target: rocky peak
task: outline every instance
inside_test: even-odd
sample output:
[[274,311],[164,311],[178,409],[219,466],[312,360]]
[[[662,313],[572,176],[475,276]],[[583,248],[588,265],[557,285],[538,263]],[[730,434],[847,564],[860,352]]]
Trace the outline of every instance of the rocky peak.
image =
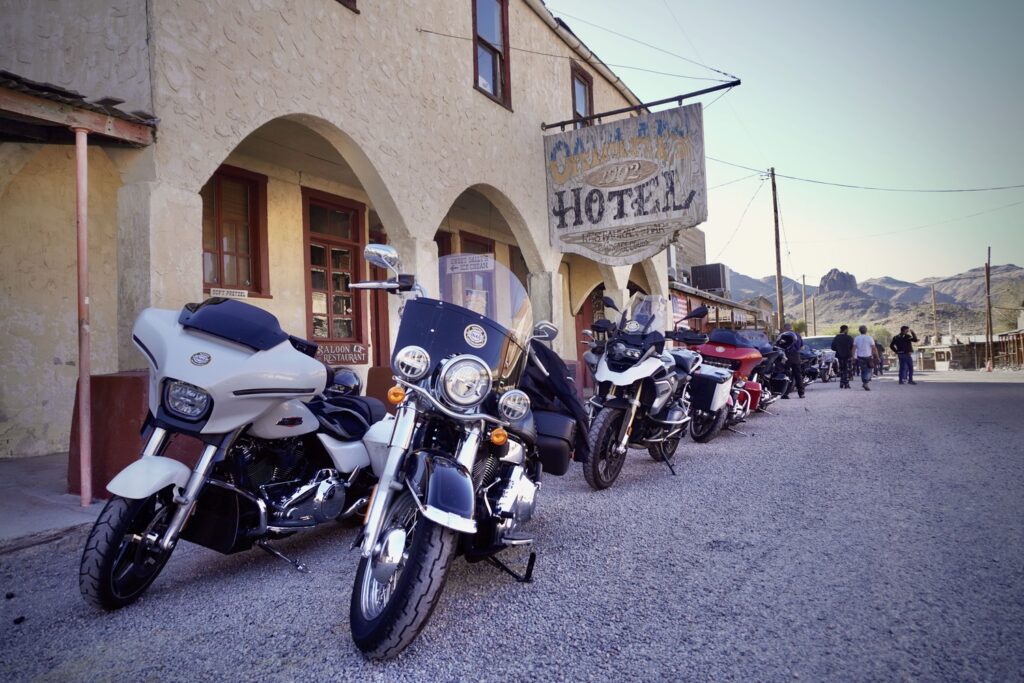
[[858,291],[856,278],[851,274],[833,268],[821,278],[819,292]]

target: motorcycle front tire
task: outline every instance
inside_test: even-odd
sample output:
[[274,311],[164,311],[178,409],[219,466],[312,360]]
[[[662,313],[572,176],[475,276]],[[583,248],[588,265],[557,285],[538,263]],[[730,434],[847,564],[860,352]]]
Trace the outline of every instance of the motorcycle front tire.
[[698,443],[705,443],[711,441],[723,428],[727,419],[729,410],[728,406],[725,406],[712,415],[708,416],[693,416],[690,423],[690,434],[692,439]]
[[590,455],[588,461],[582,465],[586,482],[595,490],[602,490],[611,486],[620,474],[626,458],[626,454],[616,455],[615,450],[625,412],[618,408],[603,408],[593,421],[588,436],[590,443]]
[[[399,570],[394,589],[382,611],[376,616],[368,617],[363,608],[364,592],[373,588],[365,583],[373,580],[368,558],[360,558],[353,587],[350,608],[350,624],[353,641],[367,659],[378,661],[392,659],[402,652],[425,627],[441,596],[458,543],[458,534],[452,530],[434,523],[417,513],[410,544],[407,549],[407,558]],[[402,497],[411,497],[411,493],[405,492]],[[397,506],[400,501],[396,500],[391,506]]]
[[169,487],[144,499],[130,499],[114,496],[104,506],[87,539],[80,565],[79,583],[81,592],[86,601],[101,609],[114,610],[131,604],[143,594],[163,569],[172,551],[155,550],[138,539],[151,535],[161,536],[176,508]]

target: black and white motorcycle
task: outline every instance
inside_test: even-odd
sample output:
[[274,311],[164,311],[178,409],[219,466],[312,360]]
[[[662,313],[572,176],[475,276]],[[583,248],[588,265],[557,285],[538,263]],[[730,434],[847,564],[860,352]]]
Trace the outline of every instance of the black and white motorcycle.
[[[592,417],[589,431],[590,457],[583,469],[586,482],[597,491],[610,487],[620,474],[629,448],[646,448],[654,461],[665,462],[674,473],[671,461],[691,419],[687,385],[691,377],[701,366],[701,354],[685,348],[664,349],[666,338],[674,339],[684,344],[700,344],[708,339],[705,335],[666,329],[668,302],[664,296],[637,293],[621,313],[618,325],[605,321],[598,321],[593,329],[603,338],[589,349],[588,363],[592,368],[597,388],[589,406]],[[605,297],[605,307],[618,311],[613,300]]]
[[[383,466],[359,539],[360,557],[351,597],[350,618],[353,640],[369,659],[388,659],[403,651],[424,628],[441,595],[452,560],[460,553],[470,562],[487,561],[525,582],[531,579],[535,556],[532,552],[524,573],[520,575],[495,557],[505,548],[530,545],[534,540],[523,527],[533,515],[543,473],[563,475],[580,449],[578,435],[586,432],[585,413],[568,379],[569,371],[539,340],[551,340],[558,331],[549,323],[533,324],[529,298],[518,278],[489,254],[449,255],[440,260],[440,291],[437,298],[428,298],[422,290],[404,302],[392,363],[396,385],[389,390],[389,400],[398,407]],[[391,270],[396,276],[387,282],[355,283],[353,288],[382,289],[395,293],[419,290],[412,276],[400,274],[398,254],[388,246],[369,245],[365,255],[374,265]]]
[[[112,496],[101,512],[87,540],[80,567],[80,589],[87,602],[108,610],[131,604],[150,586],[182,539],[228,554],[259,546],[303,571],[305,567],[271,547],[267,541],[362,512],[384,460],[391,431],[382,402],[352,395],[352,373],[345,373],[336,392],[332,368],[315,359],[316,344],[286,334],[272,314],[237,300],[211,298],[178,311],[150,308],[142,312],[133,328],[133,341],[149,361],[149,406],[142,457],[117,474],[107,487]],[[194,469],[164,455],[172,437],[197,439],[204,447]]]

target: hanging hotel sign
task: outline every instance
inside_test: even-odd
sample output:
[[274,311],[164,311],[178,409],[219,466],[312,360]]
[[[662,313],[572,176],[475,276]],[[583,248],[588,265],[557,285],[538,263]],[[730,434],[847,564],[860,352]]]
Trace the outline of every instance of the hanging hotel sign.
[[656,254],[667,246],[676,231],[696,226],[707,219],[706,184],[701,104],[695,104],[551,135],[544,137],[551,245],[565,252],[576,253],[608,265],[628,265]]

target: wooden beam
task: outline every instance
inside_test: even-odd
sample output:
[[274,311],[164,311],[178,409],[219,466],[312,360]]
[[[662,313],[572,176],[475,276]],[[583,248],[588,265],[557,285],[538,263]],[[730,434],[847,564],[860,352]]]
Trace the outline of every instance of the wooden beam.
[[34,119],[57,124],[71,128],[80,128],[92,133],[140,146],[151,145],[154,141],[154,130],[151,126],[126,120],[6,88],[0,87],[0,113],[9,112]]

